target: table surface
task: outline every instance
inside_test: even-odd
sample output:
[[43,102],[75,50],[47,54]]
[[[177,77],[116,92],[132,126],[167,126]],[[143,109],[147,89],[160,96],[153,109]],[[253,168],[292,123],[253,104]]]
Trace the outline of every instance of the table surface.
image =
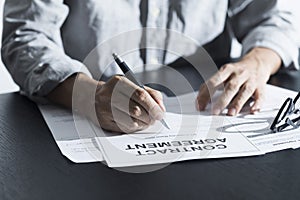
[[[146,199],[282,199],[300,199],[300,150],[286,150],[261,156],[250,157],[185,161],[172,164],[160,170],[148,173],[135,174],[122,172],[109,168],[101,163],[75,164],[63,157],[37,107],[34,103],[17,93],[0,95],[0,199],[52,199]],[[292,72],[290,73],[280,73],[271,78],[270,83],[294,90],[300,90],[300,72]],[[149,78],[162,77],[167,81],[175,81],[171,76],[153,72]],[[184,75],[189,76],[194,88],[199,87],[199,79],[195,78],[193,73],[188,72]]]

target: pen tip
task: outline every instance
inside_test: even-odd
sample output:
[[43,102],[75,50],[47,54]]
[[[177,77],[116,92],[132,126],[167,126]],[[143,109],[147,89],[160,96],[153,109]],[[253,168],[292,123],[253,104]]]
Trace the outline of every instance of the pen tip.
[[171,129],[170,128],[167,124],[163,118],[161,121],[161,122],[167,129]]

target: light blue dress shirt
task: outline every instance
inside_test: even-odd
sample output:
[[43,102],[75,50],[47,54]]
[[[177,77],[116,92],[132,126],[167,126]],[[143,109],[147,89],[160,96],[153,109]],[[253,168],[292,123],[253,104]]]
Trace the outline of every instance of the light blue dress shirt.
[[[47,94],[60,83],[71,75],[80,71],[85,67],[95,77],[102,73],[109,76],[119,72],[117,67],[110,67],[107,71],[104,65],[112,60],[111,53],[114,51],[118,53],[137,49],[126,56],[128,63],[135,66],[142,66],[143,62],[164,64],[173,61],[176,57],[162,55],[166,51],[158,50],[147,50],[144,57],[139,50],[143,46],[157,46],[163,49],[174,42],[165,30],[172,30],[194,40],[199,47],[211,42],[222,33],[230,31],[230,36],[235,36],[243,46],[243,55],[256,46],[266,47],[272,49],[280,55],[284,66],[298,68],[299,24],[296,7],[297,1],[275,0],[143,0],[16,0],[6,0],[4,10],[4,21],[2,59],[15,81],[28,96],[43,96]],[[91,63],[83,61],[92,54],[96,60]],[[216,48],[213,52],[221,56],[223,48]],[[105,51],[93,51],[100,43]],[[147,27],[151,30],[161,30],[159,31],[140,31],[142,27]],[[111,38],[119,38],[115,43]]]

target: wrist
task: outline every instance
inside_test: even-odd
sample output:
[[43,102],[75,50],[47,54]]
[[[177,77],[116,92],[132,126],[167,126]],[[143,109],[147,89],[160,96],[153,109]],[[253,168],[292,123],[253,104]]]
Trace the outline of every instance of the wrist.
[[268,71],[269,75],[275,74],[280,68],[282,61],[279,55],[274,51],[268,48],[260,47],[255,47],[248,53],[244,56],[243,60],[245,59],[249,59],[253,60],[258,64],[256,65],[262,67]]
[[80,73],[81,74],[78,74],[74,82],[73,88],[72,99],[71,103],[72,110],[91,119],[92,121],[96,120],[95,113],[95,98],[97,90],[102,87],[102,85],[106,83],[102,81],[97,81],[84,74]]
[[99,82],[82,73],[78,73],[71,76],[61,83],[52,91],[46,97],[53,102],[68,108],[85,115],[89,115],[89,113],[93,112],[94,108],[95,94],[97,87],[98,87],[104,84],[104,82]]

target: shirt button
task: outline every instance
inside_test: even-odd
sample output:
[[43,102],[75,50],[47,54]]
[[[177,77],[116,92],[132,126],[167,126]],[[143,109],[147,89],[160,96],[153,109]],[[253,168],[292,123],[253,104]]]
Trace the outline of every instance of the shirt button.
[[150,64],[159,64],[159,62],[157,58],[153,57],[150,59]]
[[152,13],[153,17],[157,18],[160,14],[160,9],[156,7],[156,8],[153,9]]

